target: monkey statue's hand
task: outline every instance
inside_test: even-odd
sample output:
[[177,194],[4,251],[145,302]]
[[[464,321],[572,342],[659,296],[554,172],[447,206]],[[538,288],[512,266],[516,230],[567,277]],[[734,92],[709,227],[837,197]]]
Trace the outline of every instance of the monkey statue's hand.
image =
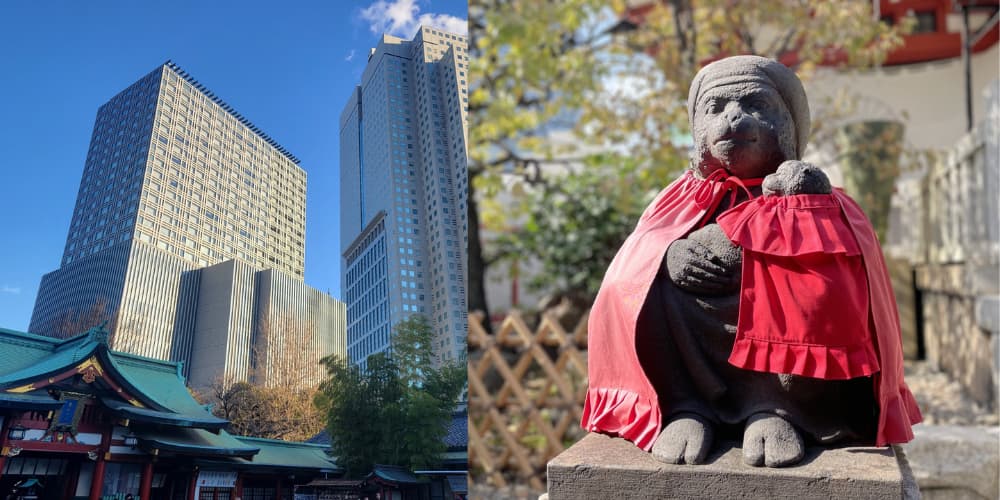
[[782,163],[775,172],[765,177],[762,184],[763,194],[784,196],[800,194],[830,194],[832,189],[829,179],[821,169],[811,164],[796,160],[789,160]]
[[663,263],[663,270],[678,287],[689,292],[702,295],[724,295],[737,291],[740,283],[741,263],[741,249],[732,243],[717,224],[712,223],[691,233],[687,238],[674,241],[668,248]]

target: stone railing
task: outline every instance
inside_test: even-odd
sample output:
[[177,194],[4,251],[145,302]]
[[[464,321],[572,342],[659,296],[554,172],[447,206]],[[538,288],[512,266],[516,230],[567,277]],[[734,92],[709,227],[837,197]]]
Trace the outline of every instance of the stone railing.
[[988,116],[927,168],[925,174],[900,182],[897,187],[886,250],[887,254],[910,261],[915,275],[917,319],[922,325],[926,359],[934,366],[946,371],[959,381],[978,402],[995,407],[997,383],[1000,378],[1000,251],[1000,156],[997,151],[1000,140],[1000,83],[995,83],[989,99]]
[[546,463],[585,435],[579,424],[587,385],[586,334],[586,316],[572,332],[567,332],[552,316],[544,316],[536,328],[529,328],[519,312],[511,311],[492,335],[484,331],[482,313],[469,313],[468,367],[470,416],[469,429],[469,453],[471,478],[473,482],[501,488],[516,484],[527,485],[534,491],[544,491]]

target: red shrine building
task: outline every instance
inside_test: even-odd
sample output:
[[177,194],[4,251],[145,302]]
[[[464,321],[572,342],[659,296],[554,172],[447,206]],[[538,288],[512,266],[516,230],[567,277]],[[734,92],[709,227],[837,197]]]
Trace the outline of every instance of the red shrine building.
[[181,365],[109,350],[105,330],[97,328],[64,341],[0,328],[0,493],[7,499],[18,498],[46,500],[97,499],[227,500],[238,498],[247,500],[292,499],[294,486],[342,473],[325,453],[327,446],[234,436],[223,430],[229,422],[214,416],[191,396],[180,374]]

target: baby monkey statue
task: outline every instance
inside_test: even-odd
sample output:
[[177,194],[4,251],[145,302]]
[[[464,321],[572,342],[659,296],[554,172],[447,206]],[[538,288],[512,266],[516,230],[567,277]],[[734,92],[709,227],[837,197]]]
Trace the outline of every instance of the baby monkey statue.
[[886,268],[874,229],[858,205],[839,189],[832,189],[824,172],[800,160],[809,135],[810,117],[804,88],[794,72],[776,61],[754,56],[736,56],[709,64],[698,73],[690,87],[688,107],[694,145],[689,171],[666,188],[651,203],[609,267],[589,318],[589,385],[581,424],[588,430],[623,437],[666,463],[704,464],[717,436],[741,434],[744,463],[755,466],[782,467],[800,462],[807,443],[887,445],[912,440],[911,425],[921,421],[919,409],[904,382],[899,319]]

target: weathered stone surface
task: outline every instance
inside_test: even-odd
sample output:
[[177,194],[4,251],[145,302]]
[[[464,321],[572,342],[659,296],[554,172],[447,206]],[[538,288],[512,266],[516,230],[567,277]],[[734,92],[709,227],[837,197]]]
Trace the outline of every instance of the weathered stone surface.
[[994,334],[977,324],[977,297],[926,289],[923,293],[923,310],[924,332],[927,360],[932,366],[948,373],[964,386],[975,401],[989,408],[995,408],[996,398],[997,343],[993,340]]
[[914,283],[913,268],[908,260],[886,256],[886,262],[899,313],[903,354],[905,359],[917,359],[920,354],[916,324],[916,300],[914,292],[915,288]]
[[715,448],[705,464],[696,466],[663,464],[627,441],[598,434],[591,434],[548,463],[548,495],[550,500],[622,499],[723,498],[867,499],[916,498],[913,478],[891,449],[859,447],[832,449],[808,448],[800,465],[787,468],[751,467],[743,464],[742,453],[733,443]]
[[942,425],[921,425],[914,427],[915,439],[903,446],[924,499],[996,499],[1000,493],[1000,440],[1000,427],[973,427]]
[[976,322],[982,328],[996,334],[1000,333],[1000,296],[994,295],[982,296],[977,298],[976,307]]
[[977,402],[995,408],[1000,360],[997,326],[1000,322],[995,304],[1000,290],[1000,228],[995,222],[1000,202],[1000,164],[997,160],[1000,147],[996,117],[1000,115],[1000,81],[994,81],[988,92],[988,118],[978,124],[926,170],[921,194],[909,211],[921,213],[921,263],[916,266],[917,286],[923,299],[922,319],[929,363],[950,374],[963,385]]

